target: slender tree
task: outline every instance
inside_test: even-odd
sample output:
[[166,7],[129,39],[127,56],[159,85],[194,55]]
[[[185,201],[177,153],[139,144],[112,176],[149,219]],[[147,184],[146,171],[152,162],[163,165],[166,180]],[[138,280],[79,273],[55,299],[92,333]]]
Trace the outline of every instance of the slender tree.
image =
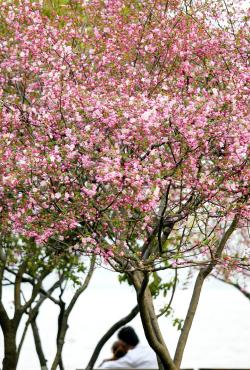
[[[86,266],[77,257],[71,256],[59,255],[53,247],[42,248],[31,241],[23,240],[19,237],[12,236],[8,238],[1,234],[1,259],[0,263],[1,271],[1,278],[0,287],[1,293],[0,308],[2,314],[0,320],[0,327],[3,333],[4,341],[4,349],[3,370],[8,369],[16,369],[18,361],[28,329],[31,326],[34,338],[36,350],[42,370],[47,369],[47,360],[43,350],[37,319],[43,303],[47,299],[59,306],[57,340],[55,344],[56,352],[51,369],[56,369],[58,365],[63,370],[62,352],[65,338],[68,327],[68,319],[77,300],[82,293],[87,289],[94,270],[95,260],[95,256],[92,256],[88,272],[85,274]],[[11,290],[14,296],[13,302],[14,308],[14,314],[12,318],[10,312],[8,312],[7,303],[3,296],[5,289]],[[69,284],[74,284],[74,292],[71,298],[65,303],[63,294]],[[22,330],[19,343],[17,343],[17,331]],[[22,321],[24,324],[24,328],[20,330]],[[49,279],[52,283],[47,281]]]
[[[3,370],[15,370],[28,326],[32,322],[38,312],[40,306],[44,300],[44,297],[39,297],[43,284],[46,279],[52,272],[54,268],[50,261],[49,256],[44,254],[44,252],[37,248],[34,243],[22,243],[20,246],[20,239],[8,238],[2,236],[0,249],[1,253],[0,270],[1,274],[0,285],[0,326],[3,333],[4,341],[4,349]],[[12,288],[13,298],[14,314],[9,313],[3,295],[5,288],[9,289]],[[19,344],[17,344],[17,334],[22,320],[27,320]],[[49,292],[54,291],[58,286],[58,281],[49,287]],[[23,288],[30,283],[30,289]]]

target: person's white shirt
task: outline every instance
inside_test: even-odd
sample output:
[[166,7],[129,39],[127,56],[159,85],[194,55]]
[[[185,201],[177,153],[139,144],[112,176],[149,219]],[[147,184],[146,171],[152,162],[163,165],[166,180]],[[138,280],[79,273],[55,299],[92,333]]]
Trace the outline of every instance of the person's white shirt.
[[100,367],[100,369],[125,369],[129,368],[136,369],[158,369],[158,365],[156,356],[153,350],[150,347],[139,344],[137,346],[129,350],[126,355],[121,358],[117,360],[105,361]]

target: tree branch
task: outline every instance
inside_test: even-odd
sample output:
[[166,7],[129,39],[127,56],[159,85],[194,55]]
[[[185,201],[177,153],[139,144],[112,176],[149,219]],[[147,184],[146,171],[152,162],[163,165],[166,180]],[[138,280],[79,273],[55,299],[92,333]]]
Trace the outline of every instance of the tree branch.
[[82,286],[78,288],[71,301],[69,305],[66,310],[66,315],[67,313],[68,317],[75,304],[80,295],[86,290],[89,284],[94,271],[94,268],[96,259],[95,255],[93,255],[91,261],[90,267],[87,274],[83,284]]
[[47,363],[42,346],[40,336],[38,327],[36,323],[36,318],[38,314],[38,311],[37,313],[33,318],[31,322],[31,325],[34,339],[35,343],[36,350],[39,360],[41,368],[43,369],[47,368],[46,363]]
[[232,286],[238,290],[249,300],[250,300],[250,292],[244,289],[240,284],[236,283],[232,282],[234,281],[226,280],[224,279],[213,275],[213,277],[214,277],[218,280],[224,283]]
[[27,264],[27,260],[25,259],[20,266],[16,275],[14,287],[14,299],[15,311],[15,315],[20,309],[21,311],[21,284],[23,275],[26,269]]
[[2,283],[4,275],[4,271],[6,263],[6,258],[7,260],[6,255],[4,249],[2,245],[0,245],[0,301],[2,301]]
[[22,346],[27,332],[27,330],[34,317],[37,315],[40,308],[40,307],[45,300],[49,296],[53,293],[53,291],[57,289],[60,283],[60,281],[58,281],[54,283],[48,291],[46,295],[43,294],[42,293],[40,298],[36,304],[28,313],[28,318],[25,324],[25,326],[19,343],[17,351],[19,357]]

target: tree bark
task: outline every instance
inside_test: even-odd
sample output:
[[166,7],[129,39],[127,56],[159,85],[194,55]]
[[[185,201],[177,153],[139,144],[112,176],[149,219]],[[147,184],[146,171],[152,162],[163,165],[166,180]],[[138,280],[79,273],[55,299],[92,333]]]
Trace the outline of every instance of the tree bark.
[[60,364],[60,368],[63,368],[62,357],[62,351],[65,340],[66,333],[68,328],[68,322],[67,324],[68,319],[68,315],[66,310],[65,309],[65,303],[61,301],[60,307],[60,311],[58,319],[58,324],[57,345],[57,350],[51,368],[51,370],[56,370],[58,365]]
[[196,279],[196,280],[192,296],[187,314],[185,320],[181,335],[180,335],[175,354],[174,361],[177,367],[177,369],[179,369],[186,344],[187,340],[192,324],[198,305],[203,284],[207,274],[204,273],[204,271],[200,271]]
[[40,337],[39,330],[36,323],[36,319],[38,314],[38,311],[36,315],[33,319],[32,318],[31,325],[34,339],[35,343],[36,351],[39,359],[40,365],[42,370],[47,370],[47,364],[46,366],[47,361],[44,355]]
[[16,370],[18,359],[18,353],[16,343],[16,337],[17,329],[19,324],[19,320],[11,319],[9,317],[2,303],[2,301],[0,301],[0,326],[2,330],[4,338],[4,357],[2,365],[3,366],[2,370]]
[[4,335],[4,350],[3,369],[1,370],[16,370],[18,360],[16,342],[16,332],[15,327],[14,329],[10,322],[9,327],[7,331],[3,333]]
[[177,369],[171,357],[167,347],[162,336],[161,332],[156,315],[154,309],[152,296],[150,290],[145,282],[145,279],[142,272],[137,271],[130,274],[134,285],[137,292],[137,296],[138,304],[140,312],[141,319],[146,337],[150,346],[155,352],[164,370],[175,370]]
[[94,271],[95,261],[96,259],[94,255],[92,257],[89,269],[85,279],[82,285],[78,288],[66,309],[65,303],[62,299],[59,304],[60,308],[60,313],[58,319],[58,324],[57,345],[57,349],[55,357],[52,364],[51,370],[55,370],[59,364],[60,370],[64,370],[62,358],[62,351],[65,340],[66,333],[68,329],[68,318],[76,302],[79,297],[88,286]]

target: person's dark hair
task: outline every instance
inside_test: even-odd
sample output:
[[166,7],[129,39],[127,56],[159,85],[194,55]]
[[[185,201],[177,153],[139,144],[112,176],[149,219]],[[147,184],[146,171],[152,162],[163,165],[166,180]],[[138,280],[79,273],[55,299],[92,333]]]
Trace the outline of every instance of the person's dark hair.
[[129,326],[125,326],[127,327],[123,327],[118,333],[118,338],[130,346],[134,347],[139,343],[139,339],[133,328]]
[[119,340],[119,341],[114,342],[113,347],[112,345],[113,359],[116,360],[124,356],[128,351],[128,350],[123,342]]

